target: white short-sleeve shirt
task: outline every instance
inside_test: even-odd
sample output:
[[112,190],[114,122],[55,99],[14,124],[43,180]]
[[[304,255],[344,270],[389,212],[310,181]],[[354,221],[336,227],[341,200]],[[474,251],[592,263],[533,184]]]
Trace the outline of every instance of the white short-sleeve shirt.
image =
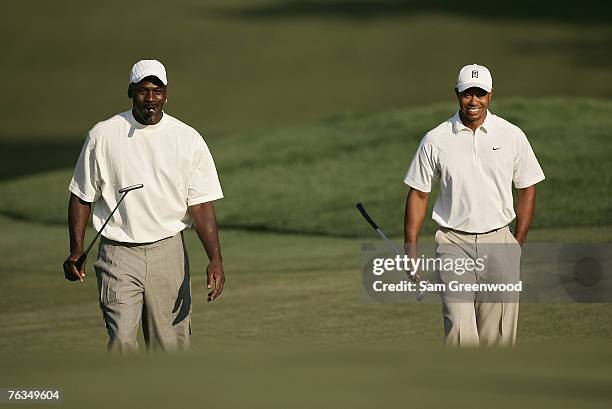
[[440,190],[435,203],[432,217],[440,226],[472,233],[483,233],[509,224],[516,216],[513,206],[512,183],[518,188],[525,188],[544,180],[545,176],[527,139],[521,129],[505,120],[488,112],[483,124],[474,132],[463,124],[458,113],[429,132],[424,136],[408,170],[404,182],[412,188],[425,192],[430,192],[434,181],[439,179]]
[[191,225],[188,206],[220,199],[223,195],[213,159],[205,142],[197,131],[165,112],[159,124],[147,126],[137,122],[130,111],[126,111],[96,125],[88,133],[69,186],[70,191],[86,202],[94,202],[92,219],[94,228],[99,230],[120,198],[119,188],[137,184],[144,184],[144,188],[129,192],[101,234],[111,240],[133,243],[148,243],[172,236]]

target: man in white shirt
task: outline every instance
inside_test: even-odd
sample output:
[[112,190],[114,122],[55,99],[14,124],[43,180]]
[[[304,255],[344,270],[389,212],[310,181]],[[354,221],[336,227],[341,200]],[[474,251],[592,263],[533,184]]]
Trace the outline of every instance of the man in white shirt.
[[138,327],[141,321],[147,348],[168,351],[188,349],[191,331],[191,296],[189,267],[182,231],[193,224],[209,258],[207,269],[208,301],[216,299],[222,292],[225,280],[213,201],[223,197],[214,162],[207,146],[198,132],[162,110],[166,102],[167,80],[165,67],[157,60],[141,60],[131,69],[128,96],[132,101],[132,109],[100,122],[89,131],[70,183],[69,216],[70,254],[64,264],[66,278],[73,281],[85,279],[85,267],[77,268],[77,261],[83,254],[85,229],[94,203],[92,220],[94,228],[99,231],[120,198],[119,188],[142,183],[144,188],[129,193],[103,229],[98,259],[95,264],[101,307],[109,337],[108,350],[123,352],[136,351]]
[[[536,184],[545,178],[542,170],[524,133],[517,127],[488,111],[493,89],[491,74],[486,67],[474,64],[461,68],[455,90],[460,109],[454,116],[430,131],[423,138],[410,166],[404,181],[410,188],[406,203],[405,224],[405,247],[409,255],[415,255],[418,236],[425,216],[430,191],[434,182],[439,180],[440,186],[432,217],[440,226],[435,237],[438,257],[444,260],[473,259],[485,257],[486,267],[483,272],[473,268],[465,274],[463,268],[460,273],[439,272],[439,279],[446,284],[460,276],[462,282],[475,283],[518,279],[520,259],[520,246],[524,243],[534,216]],[[515,345],[518,314],[518,299],[483,302],[478,293],[462,293],[459,299],[453,299],[448,291],[442,297],[446,344],[452,345]],[[512,182],[518,193],[516,215],[513,207]],[[516,217],[515,234],[510,233],[508,225]]]

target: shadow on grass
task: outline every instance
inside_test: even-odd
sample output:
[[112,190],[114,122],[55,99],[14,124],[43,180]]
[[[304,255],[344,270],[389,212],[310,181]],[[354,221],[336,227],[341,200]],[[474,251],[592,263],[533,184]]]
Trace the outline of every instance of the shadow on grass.
[[470,3],[447,0],[418,1],[414,0],[345,0],[326,1],[318,0],[284,0],[261,5],[251,5],[243,7],[216,9],[213,13],[222,16],[250,19],[283,18],[323,18],[358,19],[362,20],[398,16],[410,16],[423,13],[452,14],[484,19],[510,19],[556,21],[585,24],[612,22],[612,3],[600,0],[586,0],[579,3],[567,3],[549,0],[535,2],[524,0]]
[[33,174],[75,166],[82,146],[82,141],[77,139],[69,140],[38,140],[34,137],[25,137],[24,142],[11,140],[7,141],[0,137],[0,181]]
[[[232,231],[258,233],[262,234],[283,235],[315,237],[342,238],[351,239],[363,237],[362,235],[342,232],[332,233],[327,231],[319,230],[296,229],[270,226],[264,225],[255,225],[226,223],[218,222],[219,228],[224,231]],[[42,220],[33,218],[25,214],[15,211],[0,209],[0,217],[2,217],[17,222],[21,222],[32,223],[41,226],[66,226],[67,220]],[[91,218],[88,222],[88,227],[92,229]]]

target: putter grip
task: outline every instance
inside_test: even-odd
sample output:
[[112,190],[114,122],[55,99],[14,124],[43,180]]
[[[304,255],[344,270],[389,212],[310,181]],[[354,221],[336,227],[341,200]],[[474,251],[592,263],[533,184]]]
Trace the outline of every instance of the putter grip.
[[365,209],[362,203],[357,203],[356,207],[365,219],[375,230],[379,229],[379,227],[368,214]]
[[79,259],[75,262],[75,266],[79,272],[81,269],[85,262],[87,258],[87,254],[83,254],[83,255],[79,257]]

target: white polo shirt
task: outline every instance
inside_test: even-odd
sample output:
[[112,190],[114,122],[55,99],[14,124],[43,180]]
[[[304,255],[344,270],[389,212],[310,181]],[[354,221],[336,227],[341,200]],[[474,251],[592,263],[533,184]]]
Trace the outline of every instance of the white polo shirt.
[[404,182],[411,187],[423,192],[430,192],[434,181],[440,179],[440,190],[435,203],[432,217],[440,226],[472,233],[483,233],[509,224],[516,217],[513,206],[512,183],[518,188],[525,188],[544,180],[545,176],[525,135],[521,129],[505,120],[488,112],[483,124],[474,132],[463,124],[457,112],[454,116],[427,133],[422,140],[407,173]]
[[86,202],[95,202],[92,219],[94,228],[98,231],[120,198],[119,188],[137,184],[144,184],[144,188],[129,192],[101,234],[111,240],[133,243],[148,243],[172,236],[191,225],[188,206],[219,199],[223,196],[213,159],[205,142],[197,131],[165,112],[159,124],[146,126],[137,122],[130,111],[126,111],[96,125],[89,132],[79,157],[69,189],[73,193]]

